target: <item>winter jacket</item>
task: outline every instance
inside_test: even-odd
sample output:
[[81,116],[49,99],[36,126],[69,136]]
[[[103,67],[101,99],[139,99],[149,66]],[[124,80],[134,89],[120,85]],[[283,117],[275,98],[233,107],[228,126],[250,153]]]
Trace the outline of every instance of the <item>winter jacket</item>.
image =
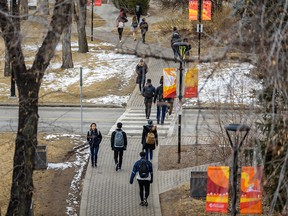
[[173,31],[171,39],[171,46],[172,48],[173,44],[177,42],[181,42],[181,38],[179,33],[177,32],[179,31]]
[[[143,149],[150,149],[154,150],[156,148],[156,144],[158,146],[158,139],[157,126],[155,125],[150,124],[152,125],[147,124],[149,125],[145,125],[143,126],[142,137],[142,142],[141,142],[143,146]],[[155,144],[146,144],[146,138],[148,133],[152,128],[154,125],[154,130],[151,131],[154,133],[156,142],[155,143]]]
[[[144,102],[151,102],[152,104],[153,100],[155,94],[155,90],[156,92],[155,88],[151,83],[147,83],[144,87],[143,89],[143,93],[142,94],[145,98]],[[152,88],[153,94],[153,96],[151,97],[149,97],[146,95],[147,91],[148,88]]]
[[91,130],[90,129],[87,133],[87,140],[90,146],[91,147],[95,147],[99,145],[100,145],[100,144],[102,140],[102,135],[100,131],[101,130],[96,129],[95,131]]
[[145,79],[143,79],[145,83],[146,77],[146,73],[148,72],[148,68],[145,62],[143,66],[142,66],[138,64],[137,63],[136,70],[137,76],[136,83],[138,84],[142,82],[142,70],[144,71],[144,75],[143,78]]
[[[132,172],[130,178],[130,184],[132,184],[135,176],[138,172],[138,174],[136,178],[138,179],[136,180],[146,180],[150,182],[151,183],[153,183],[153,170],[152,163],[149,161],[144,158],[146,157],[142,157],[140,160],[136,161],[133,167]],[[149,173],[150,175],[146,178],[141,178],[139,174],[139,172],[141,160],[146,160],[146,162],[148,166]]]
[[142,33],[146,33],[148,30],[148,23],[145,21],[141,21],[139,26],[140,28]]
[[114,146],[115,138],[116,131],[113,131],[111,137],[111,149],[115,151],[117,151],[126,150],[127,148],[127,137],[126,132],[125,132],[121,129],[117,128],[116,130],[118,131],[122,131],[124,142],[124,147],[122,148],[116,147]]

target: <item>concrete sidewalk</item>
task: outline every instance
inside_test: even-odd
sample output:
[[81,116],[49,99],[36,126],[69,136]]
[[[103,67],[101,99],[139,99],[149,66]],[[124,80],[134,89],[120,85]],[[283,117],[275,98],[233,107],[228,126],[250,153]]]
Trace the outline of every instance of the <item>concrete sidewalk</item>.
[[[143,216],[161,216],[161,211],[159,199],[159,194],[175,187],[185,182],[189,182],[192,168],[188,168],[179,170],[158,171],[158,152],[162,145],[175,145],[175,141],[170,137],[161,138],[159,141],[159,146],[153,153],[153,163],[154,181],[150,189],[150,195],[148,199],[148,207],[139,206],[140,200],[138,183],[135,177],[133,185],[128,184],[134,162],[140,158],[139,154],[142,149],[141,141],[141,137],[128,137],[128,149],[124,152],[122,169],[116,172],[113,156],[113,152],[110,146],[110,136],[106,135],[100,146],[98,164],[98,168],[92,168],[89,162],[84,181],[80,210],[80,216]],[[148,65],[149,71],[146,77],[152,79],[152,84],[157,88],[164,67],[179,67],[174,61],[165,61],[169,58],[173,59],[172,50],[156,45],[150,46],[139,42],[135,42],[130,38],[125,38],[123,43],[119,44],[117,35],[109,33],[115,28],[114,22],[118,12],[113,5],[109,4],[97,8],[95,12],[107,21],[105,26],[94,29],[94,37],[115,44],[116,49],[136,50],[138,55],[148,56],[154,54],[160,57],[165,57],[166,60],[153,58],[144,58]],[[127,104],[127,109],[136,108],[142,108],[144,113],[144,99],[139,93],[138,85],[135,88]],[[206,165],[194,169],[202,170],[206,169]],[[155,106],[151,112],[156,112]]]

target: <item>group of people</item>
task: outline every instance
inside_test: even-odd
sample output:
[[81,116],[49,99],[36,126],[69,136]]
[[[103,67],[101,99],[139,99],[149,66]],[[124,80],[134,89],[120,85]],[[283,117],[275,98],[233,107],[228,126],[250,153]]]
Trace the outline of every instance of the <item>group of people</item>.
[[[140,18],[142,14],[142,8],[140,4],[136,4],[135,9],[135,11],[131,21],[131,25],[130,26],[134,41],[138,40],[137,39],[137,36],[136,36],[138,28],[140,29],[143,43],[146,43],[146,34],[148,30],[149,26],[145,18],[142,18],[141,22],[140,23]],[[120,11],[119,15],[116,18],[116,27],[118,32],[119,40],[120,44],[122,41],[123,31],[126,23],[128,22],[128,18],[123,8],[121,8]]]
[[148,71],[148,67],[146,63],[145,63],[143,59],[141,59],[137,65],[135,70],[137,75],[136,79],[136,83],[140,86],[139,87],[140,94],[144,96],[145,112],[146,119],[150,119],[152,103],[157,103],[157,124],[164,124],[164,122],[167,112],[170,116],[172,114],[174,99],[172,98],[164,98],[163,95],[163,75],[160,79],[159,85],[156,89],[153,85],[152,86],[151,79],[147,79],[147,82],[145,83],[146,79],[146,75]]
[[[149,119],[148,124],[143,126],[142,139],[141,138],[142,150],[140,153],[140,159],[135,162],[133,166],[129,182],[132,184],[136,175],[140,190],[140,206],[148,206],[147,198],[149,197],[150,191],[150,184],[153,183],[153,168],[151,162],[153,158],[153,151],[158,145],[158,139],[157,126],[153,124],[153,121]],[[111,148],[114,152],[115,169],[117,171],[122,169],[123,154],[127,147],[128,141],[126,132],[122,128],[122,123],[118,121],[116,130],[112,132],[111,139]],[[90,129],[87,133],[87,141],[90,147],[91,160],[91,164],[93,168],[97,166],[98,153],[100,144],[102,140],[102,135],[100,131],[97,127],[96,123],[92,123],[90,126]]]

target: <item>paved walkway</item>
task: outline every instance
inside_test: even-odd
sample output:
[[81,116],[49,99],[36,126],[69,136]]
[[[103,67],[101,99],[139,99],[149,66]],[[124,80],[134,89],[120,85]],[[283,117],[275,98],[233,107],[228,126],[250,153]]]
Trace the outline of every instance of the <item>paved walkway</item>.
[[[80,210],[80,216],[131,216],[148,216],[161,216],[161,212],[159,198],[159,194],[175,187],[185,182],[189,182],[192,168],[188,168],[180,170],[158,171],[158,155],[159,147],[154,152],[153,162],[154,176],[154,180],[148,200],[149,206],[147,207],[139,206],[140,201],[138,184],[135,178],[133,185],[129,185],[129,179],[134,162],[139,159],[139,154],[141,150],[141,142],[140,137],[134,134],[134,136],[128,136],[128,148],[124,153],[122,169],[116,173],[113,157],[113,152],[110,146],[110,135],[106,135],[101,145],[99,153],[98,168],[92,168],[89,162],[84,182]],[[109,4],[96,9],[95,12],[106,20],[106,25],[98,28],[94,30],[95,38],[102,39],[116,45],[119,49],[132,50],[136,50],[138,55],[144,54],[149,56],[156,53],[159,57],[164,56],[172,59],[172,53],[171,49],[166,49],[156,45],[150,46],[140,43],[135,43],[130,37],[123,40],[123,44],[118,44],[117,36],[113,34],[108,34],[114,27],[114,21],[119,11]],[[146,78],[151,78],[153,86],[158,86],[160,78],[162,74],[162,68],[167,67],[179,67],[174,61],[168,62],[161,59],[151,58],[145,58],[146,62],[148,63],[149,71]],[[136,86],[127,105],[127,109],[142,109],[144,114],[143,97],[139,94],[138,86]],[[160,139],[159,144],[161,149],[161,145],[177,145],[175,141],[176,137],[164,137]],[[194,140],[188,137],[182,139],[188,143],[193,144]],[[192,169],[204,170],[207,166],[201,166]],[[152,116],[155,116],[156,106],[152,107],[153,112]],[[171,120],[171,125],[175,123]],[[123,126],[124,131],[126,126]]]

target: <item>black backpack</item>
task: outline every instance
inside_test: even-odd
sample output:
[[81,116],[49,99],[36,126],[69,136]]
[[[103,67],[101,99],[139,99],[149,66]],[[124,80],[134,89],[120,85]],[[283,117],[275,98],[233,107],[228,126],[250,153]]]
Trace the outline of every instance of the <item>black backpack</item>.
[[153,98],[154,94],[154,89],[152,85],[145,87],[144,96],[144,97],[149,98]]
[[139,174],[141,178],[147,178],[149,175],[149,170],[148,165],[146,159],[141,159],[140,161],[139,170]]

